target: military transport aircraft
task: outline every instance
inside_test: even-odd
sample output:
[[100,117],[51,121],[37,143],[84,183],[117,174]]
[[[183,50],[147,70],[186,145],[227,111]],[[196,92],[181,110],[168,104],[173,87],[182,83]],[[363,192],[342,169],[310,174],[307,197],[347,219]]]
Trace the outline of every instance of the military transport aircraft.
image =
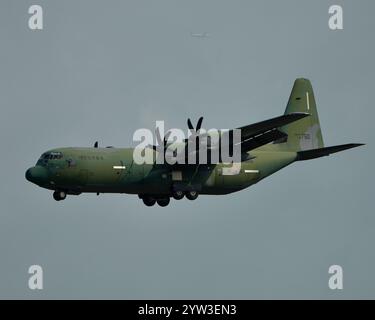
[[[328,147],[324,147],[313,90],[309,80],[305,79],[296,79],[284,115],[253,124],[241,127],[241,159],[236,174],[225,173],[225,168],[234,165],[220,161],[203,164],[161,164],[153,163],[138,165],[133,158],[133,148],[99,148],[97,141],[93,148],[58,148],[43,153],[35,166],[26,170],[26,179],[41,187],[52,190],[54,199],[58,201],[65,199],[67,195],[78,195],[85,192],[96,193],[119,193],[136,194],[141,198],[146,206],[152,206],[156,203],[163,207],[168,205],[172,196],[176,201],[185,197],[190,200],[195,200],[199,195],[221,195],[239,191],[252,185],[296,161],[309,160],[359,146],[364,144],[347,144]],[[157,133],[158,146],[151,146],[152,152],[158,154],[160,145],[168,146],[168,132],[163,138]],[[195,128],[188,119],[188,128],[195,133],[195,138],[199,138],[203,118],[200,118]],[[185,139],[183,143],[188,144],[190,139]]]

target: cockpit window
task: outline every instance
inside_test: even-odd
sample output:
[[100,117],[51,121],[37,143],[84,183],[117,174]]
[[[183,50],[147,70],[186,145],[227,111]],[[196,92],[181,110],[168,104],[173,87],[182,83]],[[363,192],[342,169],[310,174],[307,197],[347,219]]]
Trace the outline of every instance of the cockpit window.
[[52,160],[61,159],[63,156],[61,152],[49,152],[42,154],[38,162],[39,163],[48,163],[48,160]]

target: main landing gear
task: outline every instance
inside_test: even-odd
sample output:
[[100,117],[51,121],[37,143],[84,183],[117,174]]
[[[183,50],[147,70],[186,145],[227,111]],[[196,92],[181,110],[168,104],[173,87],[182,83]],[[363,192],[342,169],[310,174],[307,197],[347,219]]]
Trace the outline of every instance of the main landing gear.
[[190,190],[192,191],[187,191],[185,194],[186,198],[190,200],[194,200],[198,198],[198,192],[194,190]]
[[56,201],[60,201],[65,199],[67,195],[65,191],[58,190],[54,191],[53,196],[53,197]]
[[163,207],[167,206],[170,202],[170,198],[169,197],[167,198],[158,199],[157,202],[159,206]]
[[[149,207],[153,206],[157,203],[159,206],[164,207],[168,206],[170,202],[170,196],[164,196],[158,195],[160,196],[152,195],[139,195],[139,198],[141,198],[144,204]],[[193,190],[184,192],[182,191],[177,191],[177,190],[172,192],[171,196],[176,200],[181,200],[185,195],[185,197],[190,200],[196,200],[199,194],[197,191]]]
[[175,200],[179,200],[183,199],[184,195],[184,192],[180,190],[177,190],[172,192],[172,196]]
[[167,206],[170,202],[170,198],[169,197],[161,198],[154,198],[151,196],[147,195],[142,197],[143,202],[145,205],[150,207],[151,206],[155,205],[156,202],[159,206],[163,207]]
[[156,203],[156,199],[154,199],[150,197],[145,197],[142,199],[144,204],[147,206],[149,206],[149,207],[154,205]]
[[172,197],[176,200],[181,200],[184,196],[188,199],[190,200],[194,200],[197,199],[198,195],[198,191],[194,190],[186,191],[185,192],[181,190],[173,190],[172,193]]

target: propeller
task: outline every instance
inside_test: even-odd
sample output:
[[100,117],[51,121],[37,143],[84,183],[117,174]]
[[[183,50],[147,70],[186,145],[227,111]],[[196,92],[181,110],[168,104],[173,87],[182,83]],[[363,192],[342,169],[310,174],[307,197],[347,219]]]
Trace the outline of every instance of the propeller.
[[200,117],[198,120],[197,124],[195,128],[194,127],[190,119],[191,118],[188,118],[187,123],[188,127],[192,133],[193,134],[197,134],[198,132],[201,128],[203,120],[203,117]]
[[98,142],[97,140],[94,144],[94,148],[98,148]]
[[[207,133],[203,134],[200,134],[199,132],[202,126],[203,118],[203,116],[201,116],[198,120],[196,125],[194,129],[194,127],[190,119],[191,118],[188,118],[187,123],[189,129],[191,133],[190,137],[187,139],[185,139],[185,142],[189,143],[188,144],[193,142],[194,140],[196,150],[195,153],[195,155],[197,163],[198,163],[199,153],[199,148],[200,150],[199,143],[199,135],[202,139],[202,137],[207,136]],[[188,146],[185,147],[188,149]]]

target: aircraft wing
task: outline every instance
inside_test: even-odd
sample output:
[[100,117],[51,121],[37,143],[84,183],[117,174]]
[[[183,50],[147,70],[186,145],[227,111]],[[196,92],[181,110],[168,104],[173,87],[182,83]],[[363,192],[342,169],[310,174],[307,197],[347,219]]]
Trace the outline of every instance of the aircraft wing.
[[241,129],[241,142],[246,140],[265,133],[271,130],[277,129],[277,128],[288,124],[309,116],[308,113],[299,112],[297,113],[292,113],[280,116],[259,122],[254,124],[248,125],[239,128],[237,129]]
[[287,135],[278,129],[278,128],[306,117],[310,115],[307,113],[292,113],[280,116],[256,123],[238,128],[241,130],[241,149],[242,153],[244,153],[257,148],[261,146],[280,139],[288,137]]
[[255,149],[261,146],[277,140],[279,140],[287,137],[287,134],[284,133],[277,129],[273,129],[265,133],[253,137],[242,142],[241,143],[241,149],[242,153]]
[[[284,115],[253,124],[237,128],[241,130],[241,152],[244,153],[274,141],[287,137],[287,135],[278,129],[278,128],[306,117],[310,115],[307,113],[292,113]],[[181,149],[177,157],[178,158],[187,160],[189,156],[188,148],[188,144],[192,140],[188,139],[184,139],[185,148]],[[208,135],[206,134],[201,135],[199,134],[192,139],[197,139],[201,144],[202,142],[200,138]],[[228,131],[222,132],[222,135],[233,135],[233,129]],[[197,146],[196,150],[190,152],[190,154],[197,153],[201,146]],[[225,141],[232,141],[230,139]],[[216,146],[210,146],[214,148]]]

